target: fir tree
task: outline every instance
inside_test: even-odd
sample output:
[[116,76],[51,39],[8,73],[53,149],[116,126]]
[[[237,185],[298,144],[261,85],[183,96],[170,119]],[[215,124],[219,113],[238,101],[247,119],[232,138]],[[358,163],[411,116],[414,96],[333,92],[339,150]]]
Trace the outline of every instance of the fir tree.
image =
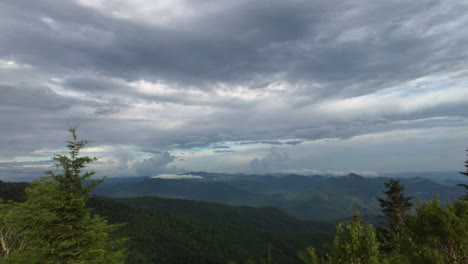
[[391,180],[385,183],[385,197],[376,197],[382,210],[381,220],[378,229],[379,240],[381,241],[384,251],[398,253],[398,241],[405,231],[405,225],[404,221],[408,211],[410,210],[413,204],[409,201],[413,198],[404,196],[404,186],[397,180]]
[[[456,185],[464,187],[467,191],[467,193],[461,197],[463,198],[461,199],[468,200],[468,184],[465,184],[461,183]],[[467,172],[460,172],[460,174],[467,176],[468,176],[468,160],[467,160],[463,163],[465,163],[466,171]],[[466,150],[467,151],[468,153],[468,150]],[[468,157],[468,154],[467,155]]]
[[[88,142],[84,140],[78,140],[75,126],[69,130],[72,135],[72,140],[68,141],[69,157],[64,155],[55,155],[56,167],[62,168],[62,172],[58,174],[51,172],[45,173],[48,175],[32,182],[30,187],[26,189],[26,201],[12,208],[6,218],[4,227],[8,227],[15,232],[15,239],[21,238],[24,243],[17,246],[14,250],[4,254],[6,263],[119,263],[123,263],[123,252],[119,249],[122,241],[110,239],[110,235],[118,226],[108,224],[106,220],[96,215],[91,215],[91,210],[87,206],[90,196],[90,191],[103,180],[90,180],[94,172],[81,172],[87,165],[97,159],[86,156],[80,157],[79,152]],[[89,184],[84,183],[88,180]]]

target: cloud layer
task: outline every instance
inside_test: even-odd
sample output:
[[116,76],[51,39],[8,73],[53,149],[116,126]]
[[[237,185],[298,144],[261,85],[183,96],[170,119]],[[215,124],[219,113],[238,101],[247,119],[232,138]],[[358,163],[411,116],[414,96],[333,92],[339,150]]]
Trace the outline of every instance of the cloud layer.
[[[316,153],[304,143],[330,138],[338,139],[365,138],[355,150],[360,152],[372,145],[372,136],[400,132],[400,137],[411,139],[413,131],[449,131],[453,134],[438,134],[438,143],[468,131],[468,50],[467,46],[468,6],[465,1],[320,1],[203,1],[173,1],[117,0],[37,1],[17,0],[0,3],[0,139],[0,160],[5,162],[42,160],[62,147],[66,137],[67,122],[80,125],[80,135],[93,141],[94,146],[109,146],[105,152],[99,152],[114,167],[105,169],[113,175],[122,170],[131,175],[153,174],[184,169],[205,168],[238,171],[246,170],[313,169],[309,161]],[[284,167],[269,161],[271,145],[278,146],[278,153],[288,152],[291,159]],[[461,161],[468,136],[457,136],[460,149],[443,154]],[[367,168],[348,167],[339,170],[388,170],[387,166],[368,163]],[[440,160],[433,169],[447,169],[450,165]],[[421,170],[421,166],[408,167],[402,163],[402,169]],[[303,158],[293,158],[295,150],[304,154]],[[430,158],[425,150],[414,154]],[[330,161],[324,164],[331,168],[336,165]],[[223,164],[211,164],[215,160]]]

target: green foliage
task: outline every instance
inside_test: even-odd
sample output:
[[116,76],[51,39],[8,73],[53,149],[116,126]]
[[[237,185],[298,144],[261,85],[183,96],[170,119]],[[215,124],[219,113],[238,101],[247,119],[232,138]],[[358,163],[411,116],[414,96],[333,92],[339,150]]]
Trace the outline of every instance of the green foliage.
[[398,241],[404,234],[405,230],[405,225],[404,220],[413,204],[410,201],[413,197],[405,197],[404,193],[405,187],[397,180],[393,180],[393,179],[385,183],[385,197],[378,197],[377,199],[381,207],[382,212],[380,225],[378,227],[378,236],[382,244],[382,248],[387,252],[394,252],[398,253],[399,250]]
[[253,258],[249,258],[243,263],[246,264],[256,264],[255,260]]
[[14,201],[21,202],[25,201],[26,196],[25,191],[25,189],[28,184],[29,183],[21,182],[4,182],[0,180],[0,199],[2,199],[5,201],[10,201],[8,200]]
[[18,223],[14,211],[17,207],[17,203],[10,201],[6,203],[0,203],[0,238],[1,252],[1,256],[8,256],[12,253],[16,251],[22,251],[26,246],[26,239],[23,233],[19,231],[16,227]]
[[438,199],[423,204],[419,204],[416,209],[416,215],[408,218],[407,223],[409,233],[405,240],[402,241],[402,254],[407,258],[409,263],[448,263],[455,264],[468,263],[468,201],[456,201],[447,207],[442,207]]
[[375,230],[372,225],[361,223],[359,219],[347,224],[338,224],[335,239],[332,244],[328,256],[329,263],[334,264],[375,264],[379,263],[379,244],[376,238]]
[[5,263],[123,263],[123,251],[118,250],[122,241],[112,240],[109,235],[119,227],[115,225],[109,225],[105,219],[96,215],[92,217],[91,210],[85,205],[90,198],[89,193],[95,185],[101,182],[101,180],[91,181],[89,185],[84,185],[84,181],[90,178],[95,172],[80,173],[87,163],[91,163],[96,158],[84,157],[79,157],[79,151],[86,145],[87,141],[78,141],[76,134],[76,128],[70,128],[73,138],[67,145],[70,151],[70,157],[55,154],[54,160],[58,162],[56,167],[64,170],[59,175],[49,171],[46,176],[32,182],[30,186],[26,188],[26,201],[18,204],[2,205],[1,230],[12,230],[14,236],[6,237],[13,250],[3,250],[3,254]]
[[304,251],[299,252],[298,256],[300,260],[301,260],[303,264],[318,264],[318,258],[315,250],[313,247],[309,247]]
[[94,187],[101,183],[105,179],[93,180],[88,184],[86,186],[83,182],[91,178],[95,173],[94,171],[87,171],[82,174],[81,171],[85,168],[87,164],[91,163],[97,160],[97,157],[79,156],[80,151],[90,141],[84,140],[78,140],[76,130],[77,132],[77,127],[73,127],[68,130],[72,135],[72,140],[66,142],[69,150],[70,157],[64,155],[54,154],[53,160],[59,162],[54,165],[58,168],[63,168],[63,173],[57,174],[51,171],[46,172],[46,174],[51,176],[58,184],[59,188],[67,193],[66,200],[71,204],[75,198],[89,197],[90,191],[94,189]]

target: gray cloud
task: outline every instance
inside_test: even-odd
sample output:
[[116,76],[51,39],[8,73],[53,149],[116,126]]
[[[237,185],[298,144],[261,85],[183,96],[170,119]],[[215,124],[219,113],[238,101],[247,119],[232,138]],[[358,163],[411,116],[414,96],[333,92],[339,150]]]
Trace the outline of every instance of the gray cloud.
[[155,154],[161,154],[165,152],[162,150],[158,150],[146,149],[142,149],[139,151],[143,152]]
[[273,140],[265,140],[258,142],[262,144],[277,145],[282,145],[283,143],[279,141]]
[[173,156],[168,153],[169,152],[165,152],[161,154],[156,154],[152,157],[141,161],[137,161],[133,162],[130,168],[133,171],[135,171],[136,175],[154,175],[165,172],[170,172],[175,168],[170,168],[166,166],[177,158]]
[[277,147],[272,147],[269,152],[265,157],[261,158],[254,158],[250,163],[250,167],[252,171],[257,172],[263,173],[274,172],[278,172],[282,171],[287,168],[288,162],[290,160],[289,155],[285,152],[281,152]]
[[[102,159],[104,158],[99,159],[97,163],[91,164],[87,168],[96,171],[98,177],[105,176],[150,176],[165,173],[182,173],[186,172],[185,170],[176,166],[171,163],[177,158],[167,152],[154,153],[150,158],[139,160],[132,157],[126,153],[118,153],[113,157]],[[52,160],[46,160],[42,161],[8,162],[0,162],[0,180],[7,181],[29,181],[34,178],[44,176],[46,171],[53,171],[59,173],[61,169],[56,169]]]
[[172,162],[178,158],[168,153],[169,152],[154,153],[150,158],[138,159],[129,155],[125,152],[123,152],[103,160],[95,164],[92,168],[97,171],[99,175],[122,176],[150,176],[167,173],[172,174],[182,173],[186,172],[185,170],[176,166]]
[[293,141],[288,141],[284,142],[284,144],[291,145],[297,145],[302,143],[302,141],[300,140],[291,140]]
[[171,159],[156,150],[205,147],[230,142],[298,147],[309,140],[325,138],[344,138],[387,131],[445,127],[463,128],[468,125],[467,48],[468,7],[464,1],[366,1],[358,3],[351,1],[208,1],[202,4],[195,1],[173,1],[169,8],[142,8],[143,1],[119,1],[119,5],[100,0],[102,6],[86,6],[77,1],[34,1],[19,0],[0,2],[0,116],[0,158],[11,160],[21,156],[50,157],[48,150],[61,147],[66,139],[67,122],[80,125],[80,135],[102,145],[118,146],[123,145],[158,155],[156,159],[134,164],[133,173],[146,173]]
[[0,162],[0,180],[5,181],[30,181],[31,179],[46,175],[43,173],[54,169],[53,165],[53,161],[49,160],[47,161],[38,161],[34,162],[30,161],[24,162]]
[[215,153],[224,153],[235,152],[235,150],[229,149],[223,149],[219,150],[220,149],[212,151]]
[[[130,80],[160,78],[185,84],[191,82],[203,83],[216,81],[229,82],[264,82],[277,76],[284,76],[288,81],[309,80],[321,82],[329,88],[321,92],[343,90],[356,94],[369,90],[379,89],[383,84],[406,80],[430,73],[463,67],[466,56],[463,42],[467,37],[463,34],[449,35],[453,30],[462,29],[467,7],[458,1],[427,1],[412,3],[394,1],[383,3],[370,1],[360,6],[355,6],[350,2],[332,2],[325,4],[315,1],[261,1],[254,4],[249,1],[241,1],[236,5],[230,5],[229,1],[217,3],[217,11],[180,22],[177,28],[152,27],[141,23],[116,19],[67,1],[59,3],[44,1],[33,3],[26,1],[15,1],[2,4],[5,26],[1,29],[5,36],[2,46],[16,57],[29,63],[76,69],[94,69],[106,75],[123,76]],[[357,90],[352,85],[358,83],[362,87]],[[25,19],[19,24],[18,17]],[[221,30],[217,21],[222,21]],[[453,23],[457,18],[461,24]]]
[[109,107],[105,107],[103,108],[99,108],[95,110],[95,113],[99,115],[102,115],[115,114],[120,112],[120,109],[118,108]]
[[221,145],[217,145],[212,147],[215,149],[230,149],[230,147],[228,146]]

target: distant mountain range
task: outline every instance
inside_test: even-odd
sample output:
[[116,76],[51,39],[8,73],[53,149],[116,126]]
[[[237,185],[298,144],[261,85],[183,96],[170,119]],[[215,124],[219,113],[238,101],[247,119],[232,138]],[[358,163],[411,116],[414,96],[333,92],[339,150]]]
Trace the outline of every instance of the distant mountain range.
[[[117,237],[129,237],[127,263],[225,263],[229,261],[244,263],[247,259],[266,260],[269,252],[277,263],[300,263],[297,257],[298,251],[312,245],[321,253],[323,249],[322,244],[332,241],[337,221],[350,221],[351,211],[353,207],[361,211],[361,215],[364,220],[375,224],[380,210],[375,197],[382,194],[384,183],[390,179],[383,177],[368,178],[353,174],[343,177],[287,175],[269,175],[226,174],[199,172],[191,172],[189,179],[172,179],[143,177],[133,178],[109,178],[95,189],[96,196],[89,202],[94,212],[105,217],[110,223],[125,223],[116,234]],[[401,182],[406,188],[406,195],[422,200],[431,199],[438,195],[443,203],[459,197],[464,192],[463,188],[445,185],[420,177],[407,178],[401,177]],[[26,183],[6,183],[0,181],[0,199],[24,201]],[[171,199],[153,196],[173,197]]]
[[[114,236],[119,237],[129,237],[125,245],[128,254],[126,264],[163,263],[173,264],[186,263],[227,263],[231,261],[244,264],[247,259],[266,260],[269,253],[277,263],[300,263],[297,253],[309,246],[315,246],[320,252],[322,244],[330,241],[333,238],[336,222],[305,221],[296,219],[274,208],[237,207],[219,204],[182,200],[177,200],[154,197],[120,198],[94,197],[88,204],[93,208],[93,212],[105,217],[110,223],[124,223]],[[0,200],[24,201],[25,195],[24,188],[29,185],[25,183],[7,183],[0,181]]]
[[388,173],[382,174],[383,177],[394,178],[404,179],[413,178],[423,178],[431,180],[441,184],[452,186],[457,183],[464,182],[468,182],[468,177],[463,177],[459,172],[451,171],[441,171],[437,172],[418,172],[396,173]]
[[[333,220],[350,217],[353,208],[360,210],[363,215],[377,215],[380,210],[375,196],[382,195],[384,188],[384,183],[390,179],[386,177],[363,177],[352,173],[346,176],[334,177],[316,175],[312,176],[305,176],[292,174],[286,175],[259,175],[192,172],[188,174],[202,178],[184,179],[168,179],[144,177],[134,178],[111,178],[96,188],[95,194],[112,197],[133,197],[154,196],[237,205],[261,207],[275,207],[291,215],[302,219]],[[400,175],[400,181],[406,188],[406,195],[421,200],[433,199],[437,194],[442,202],[446,203],[459,197],[463,192],[462,188],[438,183],[432,180],[420,177],[407,178]],[[460,175],[460,182],[465,179]]]

